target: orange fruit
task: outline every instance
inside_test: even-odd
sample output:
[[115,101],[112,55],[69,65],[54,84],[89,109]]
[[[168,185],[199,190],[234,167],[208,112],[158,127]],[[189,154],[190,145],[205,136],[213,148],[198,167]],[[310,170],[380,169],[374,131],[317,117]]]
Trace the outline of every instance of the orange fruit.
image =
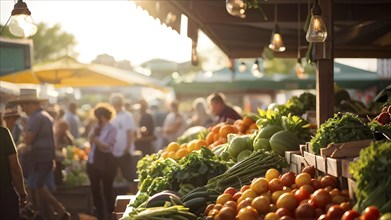
[[187,143],[184,143],[180,145],[180,148],[187,148]]
[[221,123],[216,125],[212,128],[211,132],[217,134],[218,134],[220,129],[220,128],[225,124]]
[[239,132],[244,133],[245,133],[248,127],[243,123],[239,123],[237,129],[238,127]]
[[255,123],[255,121],[251,118],[247,116],[244,116],[243,119],[243,124],[244,124],[249,127],[251,124]]
[[269,191],[269,182],[264,178],[258,178],[254,180],[253,180],[250,186],[250,188],[258,194],[260,194]]
[[220,128],[219,133],[220,137],[226,138],[228,134],[234,133],[234,134],[238,133],[239,130],[233,125],[224,125]]
[[162,153],[161,156],[162,158],[166,159],[168,156],[168,151],[167,153],[166,151]]
[[206,136],[206,140],[205,140],[208,145],[212,144],[214,142],[213,137],[214,137],[214,133],[211,132],[207,134],[209,135]]
[[197,139],[196,148],[194,149],[198,150],[201,149],[202,145],[203,146],[207,147],[208,145],[206,141],[204,140],[200,140],[202,139],[198,140]]
[[178,150],[175,154],[174,158],[177,159],[185,157],[187,154],[188,156],[189,151],[188,153],[187,149],[184,149],[182,148]]
[[248,130],[258,130],[258,128],[256,124],[257,123],[253,123],[249,125]]
[[214,133],[213,136],[213,140],[214,142],[218,140],[219,140],[220,136],[219,133]]
[[270,181],[275,178],[278,178],[280,176],[280,172],[276,169],[272,168],[270,169],[268,169],[265,175],[265,178],[269,181]]
[[171,158],[174,159],[175,157],[175,152],[173,151],[169,151],[167,155],[167,158]]
[[171,142],[167,147],[167,151],[176,151],[180,148],[180,144],[176,142]]
[[189,152],[193,152],[191,151],[196,150],[197,140],[190,140],[192,141],[188,142],[188,147],[187,148]]
[[234,123],[234,124],[237,128],[239,124],[243,123],[243,120],[241,119],[237,119]]

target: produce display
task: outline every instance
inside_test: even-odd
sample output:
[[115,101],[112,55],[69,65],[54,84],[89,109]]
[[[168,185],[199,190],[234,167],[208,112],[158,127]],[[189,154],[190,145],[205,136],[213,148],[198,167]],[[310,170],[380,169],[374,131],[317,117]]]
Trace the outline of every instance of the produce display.
[[383,133],[388,139],[391,139],[391,105],[389,106],[384,106],[380,114],[375,117],[374,119],[370,119],[370,121],[369,125],[372,131],[376,132],[375,131]]
[[378,219],[381,215],[380,211],[374,206],[370,206],[361,213],[352,209],[352,204],[350,200],[348,191],[337,188],[338,184],[337,179],[331,176],[325,176],[316,178],[312,175],[316,172],[312,166],[297,175],[291,171],[280,176],[279,170],[269,168],[264,177],[255,178],[249,185],[244,185],[239,191],[232,187],[228,187],[223,193],[218,196],[215,202],[211,204],[205,209],[204,214],[208,219],[241,220],[255,220],[262,219],[266,220],[283,219],[310,219],[329,220],[333,219],[354,220],[355,218],[366,219]]
[[362,122],[357,115],[350,113],[339,113],[334,115],[334,117],[329,119],[324,123],[320,127],[317,131],[315,137],[310,141],[312,149],[315,154],[320,154],[320,149],[327,147],[328,144],[333,143],[339,143],[352,141],[369,139],[373,139],[373,135],[368,125]]
[[350,165],[349,169],[357,183],[356,188],[357,203],[355,207],[358,211],[362,211],[369,206],[377,206],[382,213],[391,212],[391,161],[391,141],[383,141],[385,142],[373,143],[367,148],[363,149],[360,153],[359,159],[352,163]]
[[68,146],[63,148],[62,152],[64,156],[64,161],[61,162],[64,166],[63,174],[64,176],[64,184],[68,186],[75,186],[88,185],[89,181],[88,177],[86,173],[86,165],[90,148],[88,147],[82,148],[75,146]]
[[184,194],[199,186],[207,184],[208,180],[216,176],[221,174],[227,170],[227,164],[219,159],[206,147],[202,147],[199,151],[194,151],[181,159],[177,160],[169,158],[165,159],[156,154],[145,157],[139,161],[137,165],[139,177],[139,194],[133,206],[138,207],[143,203],[151,196],[164,190],[169,190],[178,191]]
[[[298,115],[304,111],[312,109],[316,97],[308,92],[298,97],[291,98],[286,105],[266,110],[258,110],[258,114],[248,114],[241,120],[217,124],[207,129],[192,130],[182,136],[175,142],[170,143],[166,148],[155,154],[145,156],[137,164],[139,179],[139,191],[135,199],[130,205],[133,209],[122,219],[153,219],[246,220],[305,219],[332,220],[336,219],[353,220],[390,219],[391,183],[389,178],[391,142],[375,142],[360,152],[360,157],[350,164],[349,170],[357,184],[356,191],[347,185],[347,176],[335,177],[323,174],[318,166],[303,167],[302,173],[297,174],[289,170],[301,171],[289,166],[284,156],[295,154],[304,157],[302,152],[298,154],[299,145],[310,141],[313,152],[319,154],[320,150],[329,144],[373,139],[373,131],[387,131],[390,125],[390,107],[384,108],[382,112],[369,123],[362,122],[357,114],[349,113],[339,113],[321,125],[315,134],[311,136],[309,123]],[[341,105],[348,102],[355,105],[345,90],[339,90],[338,101]],[[353,193],[358,198],[356,203]]]

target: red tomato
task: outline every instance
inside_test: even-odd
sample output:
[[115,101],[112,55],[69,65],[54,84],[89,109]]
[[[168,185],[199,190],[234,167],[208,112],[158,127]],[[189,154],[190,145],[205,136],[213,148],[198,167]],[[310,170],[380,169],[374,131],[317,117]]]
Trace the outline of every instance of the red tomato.
[[318,189],[311,195],[311,199],[315,204],[317,207],[324,208],[327,204],[331,203],[332,197],[331,199],[330,193],[323,189]]
[[380,213],[376,206],[370,206],[366,208],[363,213],[364,219],[365,220],[378,220],[376,219],[380,218]]
[[283,185],[286,186],[290,186],[295,183],[295,180],[296,176],[294,172],[290,171],[287,173],[283,174],[281,178],[280,178]]
[[311,184],[314,190],[316,190],[322,188],[320,180],[316,179],[311,179]]
[[343,220],[354,220],[359,217],[360,217],[360,213],[358,211],[354,210],[350,210],[348,211],[347,211],[343,214],[342,219]]
[[310,219],[315,217],[315,209],[311,205],[307,203],[308,204],[303,204],[297,207],[295,211],[295,217],[298,219]]
[[277,178],[273,179],[269,182],[269,190],[272,192],[278,191],[282,190],[284,185],[283,185],[281,180]]
[[233,200],[238,201],[238,199],[242,196],[242,192],[238,191],[240,192],[235,193],[233,196]]
[[331,219],[341,219],[342,215],[344,214],[344,210],[338,205],[335,205],[331,206],[328,210],[326,215]]
[[284,216],[291,216],[292,218],[293,214],[289,209],[285,208],[278,208],[276,212],[276,213],[280,218]]
[[224,193],[229,194],[231,194],[233,197],[237,191],[236,189],[232,187],[228,187],[224,192]]
[[329,186],[333,188],[337,188],[338,183],[336,178],[332,176],[328,175],[325,175],[327,176],[322,177],[321,181],[321,185],[324,189],[325,188]]
[[294,195],[294,196],[298,202],[300,202],[306,199],[309,199],[310,197],[310,193],[306,190],[302,189],[300,189],[296,191]]
[[223,207],[215,217],[215,219],[220,220],[235,220],[235,217],[237,213],[236,210],[230,207]]

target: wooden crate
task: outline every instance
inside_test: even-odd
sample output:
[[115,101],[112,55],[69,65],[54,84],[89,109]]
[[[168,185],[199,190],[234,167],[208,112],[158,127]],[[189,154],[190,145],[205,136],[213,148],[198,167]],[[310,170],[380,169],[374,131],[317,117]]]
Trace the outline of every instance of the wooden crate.
[[300,151],[286,151],[285,154],[286,159],[289,165],[289,169],[294,172],[298,174],[301,173],[301,172],[305,166],[308,166],[305,161],[303,156],[301,156]]
[[371,144],[370,143],[374,140],[370,139],[368,140],[364,140],[356,141],[341,143],[336,143],[330,144],[325,148],[320,149],[320,152],[321,156],[335,158],[347,158],[358,157],[361,150],[369,146]]

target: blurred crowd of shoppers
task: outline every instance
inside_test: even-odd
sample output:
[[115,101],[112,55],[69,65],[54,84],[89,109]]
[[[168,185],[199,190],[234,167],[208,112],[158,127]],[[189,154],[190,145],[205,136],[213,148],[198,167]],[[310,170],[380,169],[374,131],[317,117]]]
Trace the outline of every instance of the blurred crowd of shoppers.
[[[38,214],[44,219],[70,219],[70,214],[66,209],[52,194],[57,185],[62,184],[63,177],[62,173],[64,156],[62,152],[62,148],[75,144],[76,139],[85,138],[89,144],[91,150],[88,156],[87,168],[94,208],[92,212],[99,220],[110,219],[114,208],[113,183],[115,178],[119,176],[129,184],[129,191],[133,193],[137,191],[136,182],[136,163],[141,156],[154,153],[163,148],[169,143],[175,141],[189,128],[199,126],[207,128],[221,122],[237,120],[242,116],[226,103],[225,96],[220,93],[215,93],[205,98],[201,97],[194,100],[189,112],[181,111],[179,100],[172,100],[169,104],[169,110],[164,112],[164,106],[151,105],[144,99],[138,100],[131,105],[125,102],[125,97],[121,93],[112,94],[107,102],[97,104],[91,111],[91,117],[82,121],[78,109],[78,105],[74,102],[69,103],[65,111],[57,104],[48,106],[46,100],[38,98],[36,89],[21,89],[18,99],[7,104],[1,118],[5,127],[1,127],[1,142],[1,196],[0,219],[17,219],[19,207],[24,207],[27,201]],[[9,190],[11,186],[17,191]],[[6,201],[12,201],[5,206]],[[26,190],[24,186],[24,180],[26,184]]]

